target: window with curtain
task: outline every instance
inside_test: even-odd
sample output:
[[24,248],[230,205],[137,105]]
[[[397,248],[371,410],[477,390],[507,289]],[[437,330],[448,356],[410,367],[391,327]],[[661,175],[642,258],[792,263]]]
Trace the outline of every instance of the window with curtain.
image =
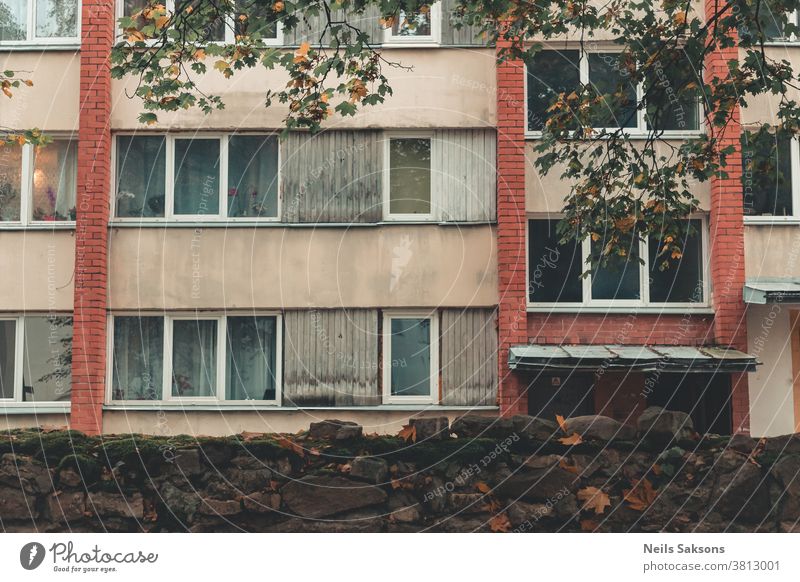
[[228,217],[278,217],[278,141],[276,136],[235,135],[229,138],[228,147]]
[[77,141],[65,139],[55,139],[52,143],[35,148],[32,202],[32,217],[34,221],[64,221],[75,220],[76,214],[77,166]]
[[427,318],[392,318],[390,321],[391,329],[389,366],[391,366],[390,381],[390,392],[392,396],[430,396],[432,392],[431,379],[432,375],[431,360],[432,339],[431,334],[431,320]]
[[164,319],[160,317],[115,316],[114,320],[113,339],[112,400],[158,400],[162,399],[163,385]]
[[48,402],[69,401],[71,389],[71,361],[72,317],[26,316],[24,320],[23,379],[22,400],[26,402]]
[[215,319],[175,319],[172,323],[172,397],[212,397],[216,395],[217,373],[217,331],[219,322]]
[[227,321],[226,400],[260,400],[271,401],[276,399],[276,371],[277,341],[276,316],[234,317],[228,316]]
[[22,167],[23,147],[16,144],[0,147],[0,222],[18,221],[21,219],[22,179]]
[[195,138],[191,139],[179,138],[175,140],[174,213],[178,215],[215,215],[219,213],[219,175],[220,143],[219,139]]
[[165,211],[166,193],[165,189],[166,173],[166,138],[162,136],[118,136],[116,154],[117,162],[117,176],[115,214],[119,217],[164,217]]
[[15,381],[16,335],[16,320],[0,320],[0,399],[13,399],[15,395],[14,393]]
[[389,215],[431,215],[431,138],[426,138],[408,137],[410,138],[389,138]]

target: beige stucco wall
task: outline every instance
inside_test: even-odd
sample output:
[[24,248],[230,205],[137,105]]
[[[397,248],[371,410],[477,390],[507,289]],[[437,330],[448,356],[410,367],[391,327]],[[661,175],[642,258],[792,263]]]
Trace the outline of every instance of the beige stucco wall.
[[53,231],[0,231],[0,311],[12,312],[25,310],[32,311],[66,310],[71,311],[73,303],[74,232],[65,230]]
[[781,278],[800,277],[800,225],[745,225],[745,265],[747,278]]
[[[748,97],[746,107],[741,108],[741,123],[746,126],[764,123],[774,124],[778,121],[776,116],[782,96],[769,94],[756,97]],[[766,51],[768,58],[776,60],[786,60],[790,62],[795,73],[800,67],[800,46],[796,44],[788,44],[768,47]],[[800,91],[790,90],[787,96],[791,99],[800,99]]]
[[[483,127],[496,125],[496,106],[494,90],[496,84],[494,52],[490,49],[388,49],[384,51],[385,58],[414,68],[409,70],[385,66],[384,71],[394,92],[384,104],[363,109],[357,116],[345,118],[335,115],[325,124],[331,128],[379,127],[383,128],[462,127]],[[148,128],[194,129],[271,128],[283,127],[283,120],[288,111],[288,105],[278,103],[268,108],[263,105],[267,89],[280,90],[285,87],[287,78],[281,70],[268,71],[263,67],[237,72],[231,79],[226,79],[214,69],[212,60],[206,75],[197,78],[199,87],[210,94],[224,94],[225,109],[206,115],[196,109],[170,114],[159,114],[161,125]],[[137,79],[128,79],[112,82],[113,104],[111,127],[117,130],[142,128],[136,119],[142,110],[141,100],[126,98],[125,89],[132,95]]]
[[3,70],[9,69],[22,72],[17,76],[24,79],[31,79],[35,85],[31,87],[21,87],[14,90],[14,97],[10,101],[3,96],[3,104],[0,108],[0,126],[16,129],[27,129],[36,127],[49,131],[76,131],[78,126],[79,94],[79,53],[75,51],[33,51],[15,52],[0,54]]
[[0,415],[0,431],[5,431],[20,428],[47,427],[65,427],[69,425],[69,418],[68,414],[59,414],[55,413],[41,414],[17,414],[13,412],[9,414],[4,413]]
[[749,305],[747,316],[748,352],[756,356],[763,362],[754,373],[748,374],[751,418],[751,434],[756,437],[781,435],[795,432],[790,325],[790,309],[788,305],[769,304],[765,305]]
[[395,225],[378,227],[327,228],[207,228],[199,232],[191,228],[114,228],[110,238],[110,307],[115,310],[162,308],[292,308],[472,306],[497,305],[497,269],[494,227],[486,226],[453,227]]

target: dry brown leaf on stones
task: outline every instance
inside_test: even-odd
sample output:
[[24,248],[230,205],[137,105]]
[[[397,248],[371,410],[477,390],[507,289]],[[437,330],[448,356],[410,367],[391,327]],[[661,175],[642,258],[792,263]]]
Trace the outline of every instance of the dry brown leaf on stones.
[[651,482],[645,478],[637,481],[633,488],[628,490],[623,491],[625,501],[629,503],[630,508],[636,511],[643,511],[649,507],[657,497],[657,492],[653,487]]
[[572,435],[565,437],[559,439],[559,442],[564,445],[571,446],[583,443],[581,435],[577,433],[573,433]]
[[399,431],[398,436],[407,442],[416,442],[416,427],[409,424],[410,425],[404,425],[402,429]]
[[582,489],[578,491],[577,496],[578,500],[583,502],[582,509],[586,511],[592,510],[596,514],[600,514],[604,513],[606,507],[610,507],[611,503],[608,495],[599,488],[590,486]]
[[500,513],[491,519],[489,523],[490,528],[492,532],[502,533],[511,531],[511,524],[508,518],[505,513]]

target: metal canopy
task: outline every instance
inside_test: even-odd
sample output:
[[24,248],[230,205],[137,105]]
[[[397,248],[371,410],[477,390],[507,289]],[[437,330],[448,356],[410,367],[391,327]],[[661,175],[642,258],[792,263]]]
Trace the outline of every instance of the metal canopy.
[[759,279],[749,280],[744,284],[743,297],[745,303],[756,304],[765,304],[771,302],[777,302],[800,303],[800,279],[786,279]]
[[570,345],[561,346],[549,345],[523,345],[511,347],[509,354],[509,366],[511,370],[530,371],[581,370],[596,371],[600,368],[625,370],[675,372],[737,372],[754,371],[759,362],[756,357],[733,349],[721,347],[664,346]]

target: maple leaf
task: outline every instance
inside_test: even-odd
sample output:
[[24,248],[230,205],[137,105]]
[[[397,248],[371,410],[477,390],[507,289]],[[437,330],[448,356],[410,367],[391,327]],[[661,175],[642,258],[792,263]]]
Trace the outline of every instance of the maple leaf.
[[577,496],[578,500],[583,502],[582,510],[593,510],[595,514],[600,514],[604,513],[605,508],[611,505],[608,495],[601,490],[595,487],[587,487],[578,491]]
[[559,467],[569,472],[577,475],[580,471],[577,463],[573,465],[569,465],[566,459],[562,458],[559,462]]
[[264,437],[264,433],[252,432],[245,431],[239,434],[243,441],[248,442],[260,437]]
[[391,479],[391,485],[392,489],[398,489],[402,487],[402,485],[398,479]]
[[556,420],[561,430],[566,434],[568,432],[566,428],[565,421],[564,417],[560,415],[556,415]]
[[580,521],[580,527],[582,531],[595,531],[599,527],[599,523],[592,519],[585,519]]
[[491,490],[491,486],[490,488],[486,483],[482,482],[477,482],[475,486],[478,491],[484,494],[488,494]]
[[277,440],[277,444],[282,447],[290,450],[294,452],[301,457],[305,457],[305,452],[303,447],[285,437],[281,437]]
[[638,481],[634,484],[633,489],[623,490],[623,499],[629,503],[630,508],[636,511],[643,511],[653,503],[657,496],[657,492],[653,487],[651,482],[645,478]]
[[489,525],[492,532],[509,532],[511,529],[511,524],[508,518],[505,513],[498,514],[490,520]]
[[416,427],[409,424],[404,426],[399,432],[397,436],[398,436],[407,442],[416,442]]
[[567,437],[560,438],[559,441],[562,444],[570,446],[577,445],[582,443],[582,437],[578,433],[574,433]]

